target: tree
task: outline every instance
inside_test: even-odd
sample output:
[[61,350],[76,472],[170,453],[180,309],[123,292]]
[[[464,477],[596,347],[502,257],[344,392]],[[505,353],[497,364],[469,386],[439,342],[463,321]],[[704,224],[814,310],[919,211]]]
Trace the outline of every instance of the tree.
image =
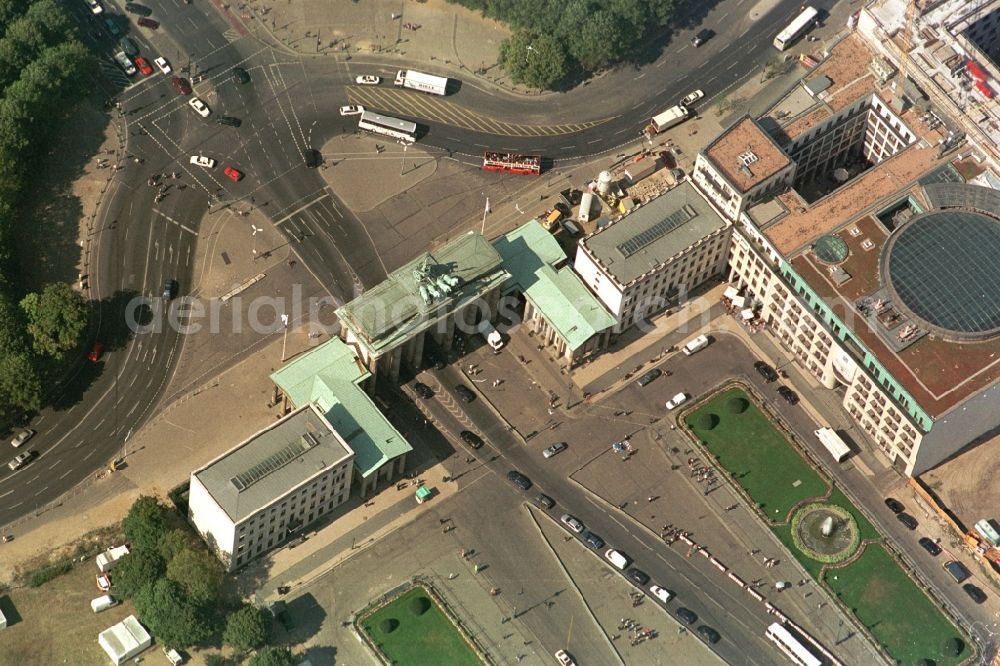
[[205,655],[205,666],[229,666],[230,662],[222,655],[218,653],[210,653]]
[[121,558],[114,570],[114,583],[116,591],[123,597],[132,598],[138,595],[143,588],[153,583],[164,575],[165,569],[164,561],[156,551],[136,550]]
[[229,615],[223,635],[223,642],[239,650],[248,650],[265,644],[269,638],[271,626],[269,617],[261,608],[248,604]]
[[267,646],[262,649],[250,659],[249,666],[294,666],[294,659],[289,649],[284,647],[272,646]]
[[181,586],[192,601],[202,604],[216,600],[223,582],[223,572],[217,561],[206,552],[184,548],[173,557],[167,565],[166,574],[168,578]]
[[192,533],[185,529],[180,528],[176,528],[164,534],[159,543],[159,552],[164,562],[169,562],[180,552],[185,549],[194,549],[198,547],[197,539]]
[[0,409],[17,409],[27,411],[33,411],[40,408],[42,395],[42,383],[31,355],[24,351],[9,351],[5,349],[0,349]]
[[134,503],[121,524],[126,537],[134,550],[145,550],[154,552],[158,550],[159,542],[166,532],[167,526],[167,509],[153,496],[140,496]]
[[87,306],[82,296],[66,283],[54,283],[46,286],[41,293],[29,293],[21,302],[21,307],[24,311],[28,320],[27,330],[32,338],[33,347],[36,352],[58,359],[63,357],[65,352],[77,347],[86,328],[89,314]]
[[134,598],[134,604],[138,614],[154,635],[167,646],[175,648],[185,648],[205,640],[214,633],[214,628],[199,608],[186,598],[181,587],[167,578],[159,578],[152,585],[144,586]]
[[528,31],[520,30],[503,42],[500,48],[499,63],[515,82],[541,89],[548,89],[563,79],[567,73],[567,56],[561,44],[553,36],[534,34]]

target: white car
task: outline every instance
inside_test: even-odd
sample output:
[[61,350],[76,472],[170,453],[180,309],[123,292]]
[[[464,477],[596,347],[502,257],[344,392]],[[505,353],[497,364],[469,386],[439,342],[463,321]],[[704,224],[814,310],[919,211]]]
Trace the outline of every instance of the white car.
[[137,71],[133,63],[127,55],[123,51],[119,51],[114,56],[115,59],[125,72],[129,76],[135,75]]
[[702,90],[695,90],[689,94],[681,100],[681,105],[686,106],[692,104],[697,101],[703,98],[704,94]]
[[103,8],[97,0],[85,0],[85,2],[89,8],[93,15],[98,15],[103,12]]
[[574,532],[578,534],[584,531],[584,525],[578,520],[570,514],[564,514],[560,519],[562,523]]
[[677,407],[686,401],[687,397],[685,393],[679,393],[665,403],[666,410],[671,410]]
[[35,434],[33,430],[27,429],[22,430],[12,439],[11,444],[15,449],[21,446],[31,438]]
[[364,107],[359,105],[349,105],[340,107],[340,115],[343,116],[359,115],[365,112]]
[[561,666],[576,666],[575,662],[572,658],[563,648],[554,653],[554,657]]
[[652,594],[663,603],[667,603],[673,596],[672,592],[666,589],[654,584],[649,589]]
[[192,97],[188,103],[201,117],[206,118],[211,114],[211,111],[203,101],[196,97]]
[[200,155],[190,156],[190,163],[194,165],[203,167],[208,168],[212,168],[216,165],[216,161],[212,158],[206,156]]
[[363,85],[377,85],[381,82],[381,78],[379,76],[371,75],[360,75],[355,78],[356,84]]
[[161,57],[154,58],[154,63],[162,73],[166,75],[171,73],[172,69],[168,62],[165,58]]
[[8,463],[8,467],[13,471],[17,470],[29,461],[33,456],[32,452],[24,452],[19,454],[12,460]]

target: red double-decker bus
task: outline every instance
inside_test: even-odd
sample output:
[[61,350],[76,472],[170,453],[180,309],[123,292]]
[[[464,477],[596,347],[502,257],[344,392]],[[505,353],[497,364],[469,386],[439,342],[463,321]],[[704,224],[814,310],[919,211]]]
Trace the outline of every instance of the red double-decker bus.
[[485,151],[482,169],[488,171],[493,171],[529,175],[540,175],[542,158],[538,156],[534,156],[490,151]]

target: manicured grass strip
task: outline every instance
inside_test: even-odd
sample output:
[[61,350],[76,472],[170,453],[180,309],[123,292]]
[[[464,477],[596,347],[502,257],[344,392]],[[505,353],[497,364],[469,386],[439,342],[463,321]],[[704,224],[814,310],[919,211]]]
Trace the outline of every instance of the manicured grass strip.
[[843,569],[828,569],[823,579],[841,600],[872,633],[891,655],[901,664],[915,664],[927,657],[939,666],[959,663],[970,656],[969,648],[963,644],[963,651],[957,656],[943,654],[943,646],[948,639],[962,637],[958,631],[924,593],[905,573],[881,545],[873,544],[866,547],[859,559]]
[[482,666],[481,662],[456,628],[424,589],[416,587],[375,612],[364,621],[363,626],[374,642],[393,663],[399,666]]
[[[794,505],[803,500],[824,495],[828,488],[827,484],[802,458],[740,389],[730,389],[686,417],[687,423],[706,446],[771,520],[782,521]],[[742,413],[733,413],[730,406],[739,399],[749,403]]]

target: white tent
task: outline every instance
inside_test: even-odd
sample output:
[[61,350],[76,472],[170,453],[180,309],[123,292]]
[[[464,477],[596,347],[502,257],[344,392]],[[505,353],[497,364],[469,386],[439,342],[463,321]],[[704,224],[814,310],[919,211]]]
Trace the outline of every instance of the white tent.
[[735,308],[739,309],[744,307],[746,303],[746,297],[736,296],[731,299],[732,304]]
[[99,634],[98,642],[108,655],[116,666],[120,665],[136,656],[151,646],[152,640],[150,635],[134,615],[130,615],[119,623],[107,629]]
[[747,308],[749,309],[744,309],[741,313],[742,319],[748,321],[754,319],[754,310]]
[[739,296],[739,291],[734,287],[730,286],[725,289],[723,296],[727,299],[732,300]]

